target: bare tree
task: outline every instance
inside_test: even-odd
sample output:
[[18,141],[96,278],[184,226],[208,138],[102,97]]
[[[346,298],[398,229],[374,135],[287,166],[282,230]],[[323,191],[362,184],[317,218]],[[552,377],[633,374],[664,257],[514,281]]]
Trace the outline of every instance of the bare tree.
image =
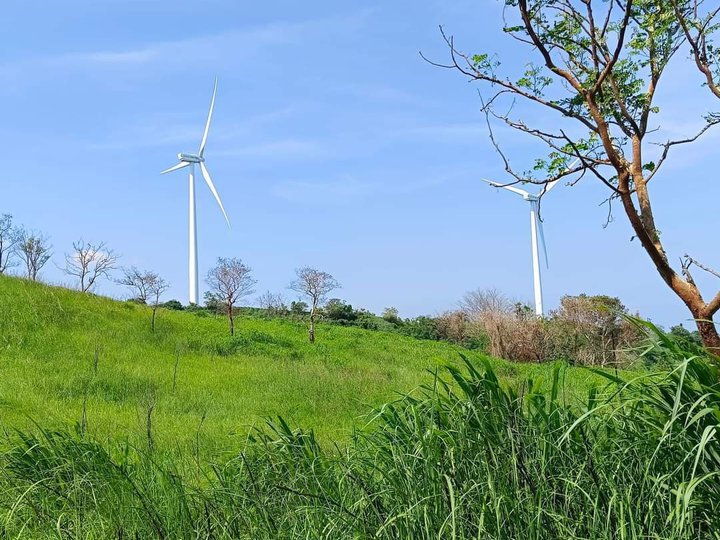
[[65,267],[65,273],[78,279],[79,283],[79,287],[82,292],[89,292],[96,284],[98,279],[103,277],[109,278],[111,272],[116,268],[118,257],[112,250],[108,249],[105,243],[95,244],[81,240],[73,243],[73,252],[65,255],[66,266]]
[[489,341],[489,351],[493,356],[505,358],[512,358],[514,353],[511,338],[516,332],[516,318],[513,306],[513,302],[497,289],[476,289],[465,294],[459,304],[461,309],[467,316],[473,331],[486,334]]
[[512,310],[514,302],[509,299],[500,291],[496,289],[476,289],[465,294],[459,304],[462,311],[466,313],[471,317],[477,317],[487,313],[509,314]]
[[296,270],[297,279],[290,284],[290,289],[306,296],[310,301],[310,315],[309,338],[310,343],[315,343],[315,324],[318,309],[324,302],[329,292],[341,287],[337,280],[330,274],[311,267],[303,267]]
[[147,291],[150,302],[150,306],[152,311],[151,328],[152,332],[155,332],[156,313],[160,303],[160,299],[162,295],[171,286],[164,279],[157,274],[149,271],[146,275]]
[[142,303],[147,305],[150,292],[150,282],[155,274],[149,271],[142,271],[133,266],[133,267],[123,269],[123,278],[117,281],[118,284],[125,285],[133,292],[134,296],[133,298]]
[[13,219],[11,214],[4,214],[0,216],[0,274],[4,274],[8,269],[17,265],[16,261],[13,260],[16,253],[16,249],[20,239],[20,230],[13,225]]
[[228,319],[230,335],[234,335],[234,308],[238,300],[253,293],[253,288],[256,282],[251,275],[252,270],[238,258],[218,258],[216,266],[209,271],[206,280],[214,295],[224,306]]
[[49,240],[45,235],[38,233],[21,230],[19,233],[19,240],[17,246],[17,253],[24,263],[26,268],[26,274],[29,279],[33,281],[37,281],[39,272],[50,259],[52,255]]
[[163,293],[169,288],[169,284],[155,272],[146,270],[142,271],[133,266],[133,267],[123,269],[123,278],[117,281],[118,284],[125,285],[133,291],[134,299],[144,304],[149,305],[152,311],[151,326],[152,332],[155,332],[156,313],[160,303],[160,299]]
[[267,291],[259,296],[256,301],[259,307],[265,310],[268,314],[273,315],[281,314],[288,311],[284,296],[279,293],[272,293],[271,291]]
[[[612,204],[618,201],[638,240],[664,282],[684,303],[694,318],[706,347],[720,353],[720,335],[712,319],[720,308],[720,292],[706,300],[690,274],[688,266],[674,267],[663,243],[653,210],[650,185],[674,150],[697,140],[720,122],[720,114],[707,114],[698,129],[678,139],[659,139],[656,116],[660,109],[656,90],[677,52],[688,39],[697,38],[697,28],[690,23],[685,31],[678,12],[694,17],[694,12],[685,8],[702,4],[701,0],[582,0],[508,0],[503,21],[505,33],[536,55],[537,61],[526,64],[524,74],[505,74],[499,58],[492,53],[466,54],[457,48],[453,37],[443,34],[450,51],[450,63],[436,65],[457,70],[489,92],[480,97],[492,142],[512,183],[546,184],[572,176],[574,184],[586,175],[598,180],[608,191],[608,221],[612,215]],[[493,123],[498,123],[530,137],[546,147],[548,153],[528,166],[519,169],[503,151],[493,132]],[[694,47],[696,60],[711,86],[713,70],[703,69],[716,64],[717,52],[703,47],[707,39],[698,38]],[[517,114],[524,106],[529,109],[523,120]],[[717,25],[705,26],[706,33],[715,31]],[[580,160],[577,166],[569,165],[576,159]],[[534,115],[533,108],[544,112]]]

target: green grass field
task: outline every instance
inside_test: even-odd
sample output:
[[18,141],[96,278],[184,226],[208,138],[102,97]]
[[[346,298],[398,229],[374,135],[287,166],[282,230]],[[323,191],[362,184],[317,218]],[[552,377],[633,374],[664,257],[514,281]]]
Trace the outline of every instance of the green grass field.
[[[82,425],[84,408],[88,433],[99,439],[126,440],[134,444],[145,444],[148,405],[154,403],[152,429],[156,447],[172,451],[198,447],[209,454],[240,448],[252,427],[280,414],[293,424],[314,429],[322,441],[345,441],[353,427],[363,427],[370,409],[433,380],[429,371],[439,365],[460,363],[460,353],[478,361],[482,355],[444,343],[418,340],[395,334],[320,324],[317,344],[309,345],[302,322],[245,317],[237,319],[235,338],[228,337],[225,319],[160,309],[156,334],[151,334],[149,308],[8,277],[0,277],[0,422],[3,428],[27,428],[36,422],[44,427]],[[516,365],[494,360],[498,373],[507,378],[549,378],[551,365]],[[569,369],[567,387],[583,395],[593,376],[588,370]],[[177,384],[173,391],[174,366],[178,357]],[[100,354],[96,373],[93,366],[96,348]]]
[[[720,492],[718,367],[708,358],[697,358],[651,326],[673,369],[623,373],[620,378],[580,368],[557,369],[554,364],[511,364],[446,344],[342,326],[320,325],[317,345],[309,345],[302,322],[246,316],[238,320],[236,337],[228,337],[224,318],[188,312],[161,311],[156,335],[150,332],[150,313],[146,307],[9,278],[0,278],[0,423],[6,434],[0,440],[0,538],[228,538],[268,539],[285,538],[488,538],[500,540],[526,538],[649,538],[668,539],[717,538]],[[371,408],[382,405],[368,427],[349,438],[352,428],[366,426]],[[251,434],[251,427],[279,415],[290,423],[276,421]],[[151,440],[147,435],[147,413],[153,405]],[[590,388],[605,382],[609,391],[597,394]],[[177,385],[173,389],[173,373],[178,357]]]

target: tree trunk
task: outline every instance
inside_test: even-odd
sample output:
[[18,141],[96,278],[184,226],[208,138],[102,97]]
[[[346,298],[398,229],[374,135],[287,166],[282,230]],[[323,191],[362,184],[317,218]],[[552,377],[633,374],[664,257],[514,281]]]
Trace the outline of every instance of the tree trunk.
[[703,343],[708,350],[716,355],[720,355],[720,335],[711,315],[709,316],[700,314],[696,315],[693,313],[699,333]]
[[[712,320],[713,314],[710,307],[704,300],[699,290],[692,279],[684,279],[670,266],[659,238],[659,234],[654,227],[654,222],[650,221],[650,230],[647,229],[642,217],[638,212],[632,199],[627,175],[619,174],[621,190],[620,198],[631,225],[643,247],[650,257],[660,275],[669,287],[685,304],[693,316],[704,346],[711,352],[715,354],[720,354],[720,336]],[[642,197],[649,206],[649,200]]]
[[229,304],[228,309],[229,331],[231,336],[235,335],[234,334],[234,317],[232,304]]
[[309,340],[311,344],[314,344],[315,340],[315,306],[313,305],[311,310],[310,317],[309,336]]
[[156,312],[157,307],[153,307],[152,311],[151,326],[151,330],[154,334],[155,330]]

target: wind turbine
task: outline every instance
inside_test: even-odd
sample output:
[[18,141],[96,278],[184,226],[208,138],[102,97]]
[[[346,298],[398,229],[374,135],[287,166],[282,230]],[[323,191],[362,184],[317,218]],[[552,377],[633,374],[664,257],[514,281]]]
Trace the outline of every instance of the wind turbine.
[[[536,195],[524,190],[511,185],[506,185],[483,178],[482,180],[495,187],[502,188],[522,196],[523,200],[528,201],[530,205],[531,243],[533,271],[534,298],[535,304],[535,313],[538,318],[544,316],[541,273],[539,251],[539,243],[542,244],[546,266],[549,269],[549,264],[542,223],[539,218],[539,204],[540,198],[546,194],[558,184],[559,180],[552,181],[544,185],[540,193]],[[580,159],[578,157],[566,170],[572,169]]]
[[189,291],[189,303],[198,304],[198,274],[196,210],[195,195],[195,164],[199,165],[202,176],[218,204],[229,227],[230,223],[222,202],[205,165],[204,153],[214,108],[218,83],[216,77],[208,115],[204,131],[197,154],[182,153],[178,154],[179,163],[159,173],[164,174],[189,167]]

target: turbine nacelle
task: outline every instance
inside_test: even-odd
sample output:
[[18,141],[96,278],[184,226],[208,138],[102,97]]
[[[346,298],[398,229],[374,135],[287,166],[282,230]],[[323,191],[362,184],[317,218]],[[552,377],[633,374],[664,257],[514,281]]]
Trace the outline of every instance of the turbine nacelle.
[[179,161],[189,163],[199,163],[204,161],[204,158],[202,156],[195,154],[178,153],[178,157]]

